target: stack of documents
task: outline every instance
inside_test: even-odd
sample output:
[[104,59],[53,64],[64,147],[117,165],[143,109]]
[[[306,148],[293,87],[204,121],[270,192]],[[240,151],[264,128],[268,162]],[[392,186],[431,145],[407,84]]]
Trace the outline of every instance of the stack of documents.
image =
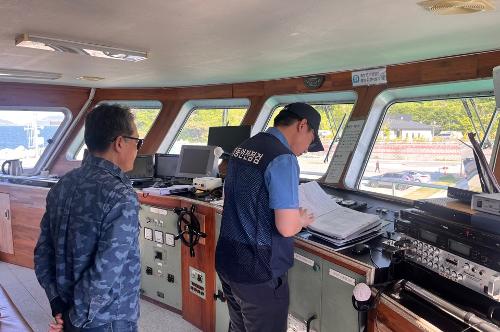
[[171,195],[189,192],[193,192],[194,190],[194,186],[192,185],[172,185],[174,186],[164,187],[166,188],[152,187],[144,188],[141,190],[145,193],[148,193],[154,195]]
[[299,206],[315,216],[315,221],[307,228],[312,234],[339,247],[346,247],[355,243],[368,240],[377,236],[382,233],[382,229],[389,224],[383,221],[376,215],[364,213],[338,205],[333,198],[324,192],[317,182],[313,181],[299,185]]

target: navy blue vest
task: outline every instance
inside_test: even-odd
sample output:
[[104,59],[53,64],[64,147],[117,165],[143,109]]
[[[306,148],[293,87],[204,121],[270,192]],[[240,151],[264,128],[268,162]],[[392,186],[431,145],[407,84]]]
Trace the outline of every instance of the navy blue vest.
[[275,223],[274,210],[269,207],[269,193],[266,187],[264,175],[269,164],[277,157],[284,154],[293,154],[290,150],[280,142],[278,138],[268,133],[259,133],[235,149],[229,161],[224,188],[224,206],[220,234],[216,250],[216,271],[228,280],[243,283],[260,283],[282,275],[293,265],[293,237],[283,237],[276,228]]

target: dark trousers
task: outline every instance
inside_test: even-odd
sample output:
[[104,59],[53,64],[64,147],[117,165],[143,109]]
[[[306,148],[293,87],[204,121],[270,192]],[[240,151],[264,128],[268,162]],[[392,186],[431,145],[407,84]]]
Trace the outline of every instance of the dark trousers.
[[289,295],[288,278],[286,274],[283,277],[275,278],[265,283],[255,284],[244,284],[232,282],[219,275],[222,285],[224,294],[227,300],[230,318],[230,332],[285,332],[287,329],[287,321],[289,301]]
[[68,310],[63,314],[64,328],[63,326],[64,332],[138,332],[138,327],[137,322],[127,321],[124,320],[114,321],[95,328],[78,328],[72,325],[68,315]]

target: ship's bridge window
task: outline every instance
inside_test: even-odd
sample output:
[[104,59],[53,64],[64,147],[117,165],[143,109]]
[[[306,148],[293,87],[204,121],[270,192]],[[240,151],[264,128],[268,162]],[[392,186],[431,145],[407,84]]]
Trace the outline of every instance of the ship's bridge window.
[[368,159],[358,189],[414,200],[428,198],[446,197],[448,186],[482,192],[470,142],[467,133],[471,132],[476,133],[476,140],[480,143],[487,160],[491,161],[493,146],[498,128],[498,121],[494,96],[479,96],[475,95],[436,99],[397,101],[387,106],[384,118],[379,127],[371,153]]
[[[144,138],[148,133],[162,108],[161,102],[157,101],[147,101],[143,100],[139,101],[104,101],[100,103],[120,104],[129,107],[134,115],[136,125],[139,133],[139,137]],[[73,143],[69,148],[68,159],[78,160],[82,160],[84,151],[86,147],[84,140],[84,128],[82,128]]]
[[[7,160],[20,159],[23,169],[23,174],[35,174],[39,172],[51,151],[53,150],[69,122],[71,118],[71,114],[69,110],[65,108],[10,108],[0,107],[0,167]],[[4,169],[5,173],[9,173],[8,164],[5,164]],[[22,175],[17,171],[12,171],[11,174]]]
[[[324,151],[318,152],[309,152],[302,155],[297,158],[300,166],[300,174],[302,178],[316,179],[320,177],[326,172],[331,158],[337,146],[343,131],[352,111],[354,103],[347,103],[345,104],[310,104],[321,114],[321,121],[318,133],[323,144]],[[274,119],[279,113],[283,109],[284,105],[280,105],[274,109],[270,118],[265,128],[273,127]]]
[[321,122],[319,131],[319,135],[324,146],[324,151],[320,152],[308,152],[298,157],[301,178],[316,179],[320,178],[326,171],[333,155],[346,124],[351,114],[357,95],[353,92],[335,92],[333,93],[320,93],[296,95],[291,95],[275,96],[271,98],[266,102],[260,115],[256,122],[256,127],[265,130],[273,126],[274,119],[283,108],[287,104],[294,102],[306,102],[313,106],[321,115]]
[[[206,145],[208,141],[208,135],[209,127],[222,126],[236,126],[240,125],[250,105],[248,99],[229,99],[227,100],[203,100],[189,101],[182,107],[167,136],[160,147],[159,152],[166,152],[179,155],[182,145]],[[163,147],[170,146],[167,148]]]

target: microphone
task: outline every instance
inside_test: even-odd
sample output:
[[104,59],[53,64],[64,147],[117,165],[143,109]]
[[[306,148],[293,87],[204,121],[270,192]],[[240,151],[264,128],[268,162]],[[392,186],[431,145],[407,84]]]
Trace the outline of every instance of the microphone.
[[221,147],[217,146],[214,150],[214,154],[216,158],[220,158],[224,153],[224,151]]
[[363,283],[359,283],[354,287],[353,294],[353,295],[357,301],[367,301],[370,299],[371,295],[371,290],[367,284]]
[[372,293],[370,288],[367,284],[363,283],[359,283],[353,288],[352,303],[354,308],[358,311],[364,312],[369,310],[373,308],[373,304]]

